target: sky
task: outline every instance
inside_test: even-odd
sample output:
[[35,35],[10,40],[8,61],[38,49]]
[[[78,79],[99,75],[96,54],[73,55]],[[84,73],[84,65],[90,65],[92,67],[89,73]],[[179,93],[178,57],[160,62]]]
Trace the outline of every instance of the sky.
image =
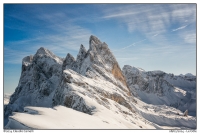
[[4,93],[13,93],[18,84],[21,73],[21,69],[22,59],[26,56],[35,54],[40,47],[45,47],[60,57],[65,58],[67,53],[71,53],[75,58],[77,56],[81,43],[88,49],[89,45],[89,37],[93,35],[97,36],[102,42],[106,42],[112,52],[115,56],[121,68],[125,65],[129,65],[142,68],[147,71],[161,70],[167,73],[173,73],[176,75],[190,73],[196,76],[196,4],[4,4],[4,26]]

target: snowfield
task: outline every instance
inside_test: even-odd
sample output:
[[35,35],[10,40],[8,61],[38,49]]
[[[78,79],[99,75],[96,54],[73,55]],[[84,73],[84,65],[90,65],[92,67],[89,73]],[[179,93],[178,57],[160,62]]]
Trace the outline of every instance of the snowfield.
[[[182,113],[174,108],[171,108],[164,105],[162,106],[158,106],[148,105],[140,101],[139,104],[143,105],[136,109],[137,113],[132,116],[126,115],[119,113],[114,112],[103,107],[103,106],[94,111],[92,115],[87,114],[62,106],[57,106],[53,108],[37,107],[25,107],[24,112],[20,113],[15,112],[13,115],[9,117],[9,121],[5,128],[8,129],[196,129],[196,118],[192,117],[193,116],[184,117]],[[178,116],[177,113],[181,113]]]
[[[17,129],[20,127],[24,126],[28,128],[41,129],[117,129],[115,128],[121,129],[134,128],[132,129],[140,128],[140,127],[127,122],[123,122],[123,118],[117,117],[110,112],[109,111],[105,112],[103,117],[98,115],[102,115],[102,113],[97,115],[90,115],[77,111],[73,110],[73,109],[61,106],[56,106],[56,107],[52,109],[53,108],[32,107],[26,107],[26,109],[30,109],[39,112],[36,114],[32,114],[32,111],[28,110],[28,112],[24,113],[18,113],[11,117],[9,118],[15,120],[8,123],[9,124],[5,127]],[[20,126],[18,128],[18,125],[22,125]]]

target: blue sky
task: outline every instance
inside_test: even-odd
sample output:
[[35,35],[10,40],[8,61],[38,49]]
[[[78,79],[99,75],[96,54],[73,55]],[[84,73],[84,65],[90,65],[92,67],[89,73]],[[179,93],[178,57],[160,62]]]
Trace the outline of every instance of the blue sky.
[[18,83],[21,72],[21,64],[22,58],[28,55],[34,55],[39,47],[45,47],[57,55],[64,58],[69,53],[76,57],[81,43],[88,49],[90,35],[96,35],[101,41],[106,42],[118,61],[121,68],[125,65],[129,65],[142,68],[147,71],[156,70],[161,70],[169,73],[173,73],[177,75],[189,73],[196,75],[196,4],[61,4],[63,5],[56,4],[52,5],[42,4],[38,5],[34,4],[29,5],[25,4],[19,5],[21,4],[4,4],[4,91],[7,93],[13,93]]

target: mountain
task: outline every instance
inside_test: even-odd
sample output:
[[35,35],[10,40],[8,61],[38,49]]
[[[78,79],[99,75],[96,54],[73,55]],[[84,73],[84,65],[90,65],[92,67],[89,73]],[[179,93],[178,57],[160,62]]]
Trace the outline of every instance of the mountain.
[[[29,56],[25,57],[22,61],[22,71],[19,83],[13,95],[11,96],[9,104],[4,108],[5,125],[8,121],[8,117],[14,112],[23,112],[25,106],[52,107],[56,105],[63,105],[86,113],[91,114],[93,107],[88,106],[86,103],[86,99],[84,99],[84,95],[95,98],[95,101],[107,107],[110,107],[106,104],[107,98],[117,101],[119,104],[129,108],[131,108],[128,102],[133,99],[129,98],[130,92],[126,85],[125,79],[119,66],[115,58],[108,47],[106,43],[102,43],[97,37],[91,35],[89,42],[90,46],[88,52],[81,44],[79,52],[76,59],[71,55],[69,53],[64,60],[61,58],[55,55],[50,51],[42,47],[38,50],[34,56]],[[78,103],[78,106],[74,105]]]
[[172,74],[168,74],[162,71],[146,71],[140,68],[133,67],[126,64],[123,68],[123,74],[125,75],[127,83],[130,89],[132,94],[136,97],[149,104],[160,105],[166,104],[165,105],[174,107],[179,109],[182,111],[186,111],[184,110],[188,109],[190,115],[196,116],[196,77],[194,76],[176,76]]
[[[184,117],[182,112],[180,110],[162,105],[151,105],[144,102],[133,95],[131,86],[129,84],[126,79],[126,75],[122,72],[116,59],[105,42],[101,42],[98,38],[92,35],[89,39],[89,48],[87,51],[82,44],[76,58],[74,58],[69,52],[65,58],[61,58],[57,56],[50,51],[42,47],[38,50],[34,56],[27,56],[22,61],[22,70],[19,83],[10,99],[9,105],[5,105],[4,112],[4,122],[5,128],[18,129],[22,128],[27,129],[52,129],[91,128],[126,128],[138,129],[145,128],[157,129],[170,128],[174,129],[196,128],[196,118],[192,116]],[[158,94],[162,94],[162,91],[155,90]],[[166,113],[171,115],[166,117]],[[178,112],[181,115],[177,115]],[[142,85],[144,81],[140,84]]]

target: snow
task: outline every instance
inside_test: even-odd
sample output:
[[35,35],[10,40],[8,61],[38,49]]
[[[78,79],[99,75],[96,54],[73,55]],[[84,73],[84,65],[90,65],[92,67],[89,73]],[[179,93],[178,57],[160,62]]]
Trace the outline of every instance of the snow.
[[138,103],[136,108],[139,113],[140,114],[146,119],[156,124],[157,124],[162,127],[163,126],[171,127],[188,128],[195,129],[196,127],[196,118],[192,116],[184,117],[182,112],[179,110],[175,108],[164,105],[155,105],[147,104],[139,100],[138,99]]
[[[30,127],[36,129],[124,129],[130,128],[132,127],[133,129],[138,128],[140,127],[136,126],[130,124],[132,123],[124,123],[122,120],[121,122],[112,116],[109,116],[110,112],[107,112],[103,113],[107,116],[100,116],[100,114],[94,115],[90,115],[80,112],[74,110],[70,108],[67,108],[63,106],[57,106],[53,108],[35,107],[26,107],[26,109],[34,110],[38,112],[38,114],[29,114],[30,112],[29,111],[25,113],[16,113],[8,119],[12,120],[6,127],[7,128],[11,127],[22,128],[22,126],[16,126],[16,124],[22,123],[26,127]],[[15,121],[13,121],[14,118]]]
[[177,87],[175,87],[174,91],[177,92],[178,92],[182,93],[183,97],[184,95],[185,97],[187,92]]
[[196,129],[196,118],[192,117],[193,116],[184,117],[182,112],[174,108],[163,105],[156,106],[156,105],[147,104],[137,99],[138,103],[134,106],[136,113],[131,115],[126,115],[120,112],[117,108],[120,108],[125,111],[131,113],[128,109],[123,106],[117,105],[114,101],[110,100],[109,101],[111,105],[111,109],[108,109],[103,106],[99,105],[96,101],[90,99],[89,97],[85,96],[87,100],[89,106],[95,105],[96,109],[92,112],[92,116],[60,105],[53,108],[37,107],[33,107],[29,106],[24,108],[24,112],[20,113],[16,112],[11,116],[9,117],[9,121],[5,128],[24,129],[141,129],[141,127],[144,129]]
[[26,129],[24,130],[33,129],[25,125],[14,119],[10,118],[9,117],[9,121],[7,125],[8,125],[10,126],[5,126],[5,129]]

